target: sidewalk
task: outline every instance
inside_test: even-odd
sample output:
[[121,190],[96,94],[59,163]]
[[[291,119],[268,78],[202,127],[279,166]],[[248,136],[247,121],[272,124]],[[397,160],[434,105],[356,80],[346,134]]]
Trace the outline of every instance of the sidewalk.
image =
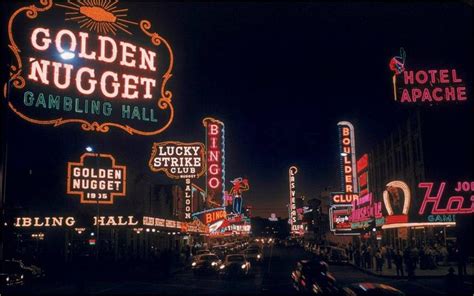
[[[443,277],[447,275],[451,266],[455,271],[456,276],[457,274],[457,264],[454,262],[450,262],[448,266],[439,266],[435,269],[427,269],[423,270],[417,267],[415,271],[415,277],[420,278],[432,278]],[[392,262],[392,268],[388,269],[386,260],[381,272],[376,272],[375,266],[371,269],[363,268],[355,265],[354,262],[349,262],[349,264],[360,270],[372,275],[377,276],[391,278],[407,278],[407,273],[404,265],[404,277],[398,277],[396,271],[396,266]],[[474,264],[471,263],[466,266],[467,277],[472,277],[474,274]]]

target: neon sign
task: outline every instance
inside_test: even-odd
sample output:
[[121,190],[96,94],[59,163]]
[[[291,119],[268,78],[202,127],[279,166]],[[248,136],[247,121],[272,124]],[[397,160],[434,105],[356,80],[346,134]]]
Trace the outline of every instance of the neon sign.
[[80,196],[80,203],[86,203],[113,204],[115,196],[126,196],[126,166],[117,165],[114,157],[109,154],[84,153],[80,158],[80,162],[68,162],[67,181],[67,194],[76,194]]
[[152,149],[149,165],[150,169],[154,172],[164,172],[169,177],[175,179],[185,179],[185,197],[184,201],[185,205],[184,218],[187,220],[191,220],[192,210],[192,186],[191,179],[198,178],[204,174],[205,170],[205,151],[204,144],[200,143],[185,143],[173,141],[167,141],[169,142],[154,143]]
[[346,204],[344,205],[351,204],[355,199],[356,201],[359,195],[357,194],[338,193],[334,193],[334,192],[329,195],[331,195],[331,199],[333,204]]
[[229,192],[229,193],[233,198],[232,203],[233,207],[232,209],[233,213],[240,214],[242,213],[242,192],[244,191],[248,191],[249,189],[249,184],[247,179],[243,179],[240,177],[230,181],[233,185]]
[[383,224],[382,206],[382,202],[374,202],[372,193],[367,194],[353,201],[352,205],[352,209],[350,219],[352,229],[355,229],[368,227],[369,223],[375,219],[376,219],[376,226]]
[[[108,132],[112,128],[118,128],[130,134],[149,136],[159,134],[168,128],[173,120],[174,110],[171,100],[172,92],[165,86],[171,77],[174,61],[173,51],[167,40],[151,30],[151,24],[148,20],[133,21],[128,18],[128,9],[121,7],[118,1],[109,0],[86,3],[76,0],[71,0],[66,3],[56,3],[52,0],[40,0],[40,6],[32,5],[21,7],[12,14],[8,23],[9,46],[14,58],[14,64],[10,66],[10,78],[4,87],[4,95],[11,110],[21,118],[35,124],[47,125],[55,127],[74,123],[79,124],[84,131]],[[17,22],[22,22],[21,30],[15,30]],[[25,22],[24,15],[31,21]],[[7,93],[11,88],[13,93]]]
[[289,169],[289,189],[290,193],[289,214],[290,212],[289,219],[290,223],[292,226],[297,223],[296,202],[296,195],[295,180],[295,176],[298,171],[297,167],[293,166],[292,165]]
[[357,162],[357,172],[359,187],[358,191],[360,196],[364,196],[364,195],[368,194],[369,190],[368,177],[368,166],[369,162],[368,158],[368,154],[364,154]]
[[351,213],[351,206],[347,205],[332,205],[329,209],[329,220],[330,230],[336,235],[358,235],[359,233],[352,231],[350,219]]
[[399,55],[391,59],[389,66],[394,73],[392,79],[394,91],[394,100],[397,101],[399,97],[401,103],[409,103],[426,102],[431,103],[455,101],[467,101],[466,87],[463,80],[458,74],[457,69],[444,69],[408,70],[405,67],[406,53],[402,47]]
[[418,185],[419,188],[425,188],[425,192],[424,199],[421,205],[419,212],[420,215],[424,214],[426,209],[429,204],[433,205],[432,206],[431,214],[436,215],[440,215],[447,214],[445,215],[460,214],[470,214],[474,212],[474,195],[472,195],[472,189],[473,181],[469,182],[458,182],[455,191],[460,193],[467,192],[471,192],[470,199],[467,199],[467,203],[471,204],[466,207],[462,207],[466,202],[466,198],[461,195],[454,195],[449,198],[445,207],[440,207],[440,203],[445,189],[446,182],[442,182],[440,183],[438,191],[436,195],[432,195],[433,188],[434,184],[433,182],[423,182]]
[[221,205],[225,205],[224,195],[225,189],[225,134],[224,123],[218,120],[211,118],[205,118],[202,123],[206,128],[207,165],[207,176],[206,180],[207,184],[207,199],[217,204]]
[[170,141],[168,142],[154,143],[152,149],[149,165],[150,169],[154,172],[159,172],[163,171],[168,177],[173,179],[198,178],[205,173],[205,165],[204,161],[205,157],[205,148],[203,143],[185,143]]
[[[386,185],[387,189],[383,193],[383,198],[384,204],[388,214],[385,224],[402,223],[407,223],[408,219],[408,213],[410,206],[411,198],[411,194],[410,190],[408,186],[405,182],[396,180],[390,182]],[[399,192],[399,188],[403,193],[404,199],[402,207],[401,201],[401,197]]]
[[76,224],[76,220],[72,217],[16,217],[14,223],[15,227],[57,227],[63,226],[72,227]]
[[354,127],[350,122],[346,121],[342,121],[338,123],[339,130],[340,146],[340,156],[342,184],[342,192],[349,193],[356,193],[358,189],[358,185],[356,172],[355,144]]
[[192,215],[195,220],[197,219],[201,221],[203,224],[208,225],[215,223],[216,221],[223,220],[227,218],[227,212],[224,210],[226,209],[222,207],[220,208],[215,208],[203,211],[197,213],[193,213]]

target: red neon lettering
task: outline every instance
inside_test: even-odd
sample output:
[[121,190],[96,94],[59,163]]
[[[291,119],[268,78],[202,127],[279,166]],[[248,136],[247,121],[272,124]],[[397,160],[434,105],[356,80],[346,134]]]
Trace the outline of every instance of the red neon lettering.
[[427,82],[428,78],[428,76],[426,72],[422,70],[420,70],[415,74],[415,78],[417,82],[417,83],[421,84],[425,84]]
[[444,69],[439,71],[440,75],[440,83],[449,83],[450,81],[449,82],[448,70]]
[[421,98],[422,94],[422,91],[419,89],[418,88],[414,88],[413,90],[412,88],[412,101],[415,102],[417,101],[417,99]]
[[466,88],[464,87],[457,87],[457,95],[458,101],[462,101],[467,100],[466,92]]
[[211,189],[216,189],[220,186],[220,182],[218,178],[217,177],[213,177],[209,179],[208,183],[209,187],[213,188]]
[[453,83],[462,83],[462,79],[457,78],[457,74],[456,69],[453,69],[452,72],[452,77]]
[[407,102],[411,102],[411,100],[409,92],[407,89],[404,89],[402,93],[401,101],[402,103]]
[[[444,191],[445,186],[446,182],[441,182],[439,190],[436,196],[431,196],[432,186],[433,188],[433,183],[428,182],[424,183],[420,183],[418,187],[421,188],[426,188],[424,199],[419,211],[420,215],[424,214],[427,204],[432,203],[433,205],[431,213],[434,214],[468,214],[474,212],[474,195],[471,195],[470,202],[471,200],[471,204],[470,208],[462,208],[462,204],[464,203],[464,197],[460,196],[451,196],[448,201],[446,208],[439,208],[440,200]],[[456,207],[452,206],[457,203]]]
[[453,100],[455,100],[455,89],[452,87],[446,87],[445,90],[445,97],[446,101]]
[[212,135],[218,135],[219,133],[219,129],[218,125],[214,124],[210,124],[209,127],[209,134]]
[[430,92],[428,88],[425,88],[423,91],[422,102],[426,101],[430,101],[431,102],[432,100]]
[[404,73],[404,83],[407,84],[413,84],[414,82],[414,75],[413,71],[406,71],[402,72]]
[[437,87],[433,89],[433,99],[438,102],[443,100],[443,97],[438,95],[442,90],[441,88]]
[[349,136],[350,134],[350,129],[347,127],[343,127],[342,130],[342,135],[345,136]]

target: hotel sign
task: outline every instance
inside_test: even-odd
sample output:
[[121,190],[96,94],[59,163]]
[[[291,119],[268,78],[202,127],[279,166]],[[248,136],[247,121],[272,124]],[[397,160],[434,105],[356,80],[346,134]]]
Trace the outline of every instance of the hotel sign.
[[80,162],[68,162],[67,175],[67,194],[76,195],[80,195],[80,203],[107,204],[113,204],[116,196],[126,196],[126,166],[117,165],[115,159],[112,155],[108,154],[85,153],[80,158]]
[[406,59],[406,51],[401,47],[400,55],[392,58],[389,65],[390,69],[394,72],[392,79],[394,94],[394,100],[403,103],[435,103],[459,101],[467,101],[467,92],[465,83],[455,68],[445,68],[437,69],[429,68],[414,70],[406,69],[405,63]]
[[173,121],[174,109],[171,101],[172,93],[167,86],[167,81],[171,78],[174,60],[172,48],[165,38],[153,31],[151,23],[146,20],[135,20],[129,16],[128,9],[118,1],[109,0],[99,1],[86,1],[72,0],[64,2],[49,0],[40,0],[19,8],[11,15],[8,24],[8,46],[12,53],[13,61],[9,69],[10,75],[9,80],[4,87],[4,95],[8,102],[9,108],[18,116],[31,123],[56,127],[73,123],[86,131],[107,132],[112,128],[118,128],[132,135],[136,134],[147,136],[157,135],[167,129]]

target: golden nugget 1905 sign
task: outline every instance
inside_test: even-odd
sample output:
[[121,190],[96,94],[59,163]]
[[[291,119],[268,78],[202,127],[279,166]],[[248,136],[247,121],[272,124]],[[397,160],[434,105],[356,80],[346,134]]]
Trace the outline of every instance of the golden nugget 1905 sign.
[[128,16],[128,10],[118,0],[72,0],[57,3],[52,0],[41,0],[36,3],[19,8],[11,15],[8,24],[9,47],[13,55],[9,81],[4,85],[4,94],[12,111],[22,118],[32,123],[56,127],[68,124],[79,124],[82,129],[87,131],[108,132],[111,127],[122,129],[128,133],[148,136],[158,134],[166,130],[173,121],[174,111],[171,99],[173,94],[167,88],[167,83],[172,75],[173,61],[173,52],[167,40],[151,30],[151,23],[146,20],[136,21]]

